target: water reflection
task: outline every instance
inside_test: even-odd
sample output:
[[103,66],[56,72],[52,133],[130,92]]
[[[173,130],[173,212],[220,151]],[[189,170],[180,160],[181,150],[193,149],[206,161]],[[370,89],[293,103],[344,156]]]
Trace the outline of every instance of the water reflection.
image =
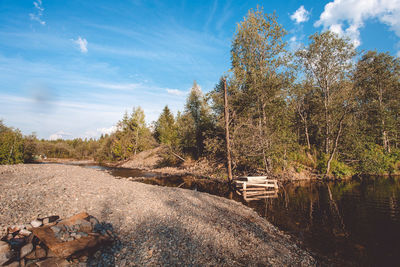
[[308,247],[312,247],[318,254],[327,256],[324,260],[330,260],[339,265],[343,264],[369,266],[397,266],[400,259],[400,238],[399,205],[400,183],[398,178],[369,177],[368,179],[342,182],[308,182],[287,184],[280,190],[278,199],[268,199],[264,202],[248,203],[259,213],[281,229],[300,237]]

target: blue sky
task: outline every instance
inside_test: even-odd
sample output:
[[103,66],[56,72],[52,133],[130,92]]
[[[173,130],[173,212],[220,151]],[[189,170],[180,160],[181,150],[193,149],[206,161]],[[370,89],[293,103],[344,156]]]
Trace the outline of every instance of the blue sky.
[[140,106],[144,109],[148,123],[155,120],[166,104],[175,112],[183,109],[187,93],[195,79],[205,93],[210,91],[217,82],[220,76],[230,69],[230,47],[237,23],[241,21],[249,9],[263,6],[266,13],[276,12],[279,21],[288,32],[287,39],[290,48],[294,49],[307,41],[308,35],[328,29],[350,37],[359,50],[370,50],[387,51],[393,55],[400,55],[400,0],[272,1],[225,1],[221,0],[207,1],[97,1],[0,0],[0,117],[6,125],[18,128],[25,134],[36,132],[39,138],[51,138],[96,137],[111,130],[126,110],[130,112],[134,106]]

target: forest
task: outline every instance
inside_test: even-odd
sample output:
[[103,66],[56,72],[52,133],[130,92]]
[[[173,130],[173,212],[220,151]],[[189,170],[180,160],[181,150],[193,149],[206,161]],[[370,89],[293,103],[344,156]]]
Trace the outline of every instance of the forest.
[[135,107],[117,123],[117,132],[102,136],[98,139],[48,140],[38,140],[35,135],[23,136],[19,130],[8,127],[0,121],[0,164],[9,164],[33,161],[39,155],[45,155],[50,158],[61,158],[94,159],[100,162],[108,162],[125,160],[140,152],[162,145],[168,149],[163,156],[166,165],[179,166],[184,159],[205,160],[214,166],[226,166],[226,152],[224,104],[224,90],[226,85],[229,120],[230,151],[233,173],[262,174],[309,170],[324,176],[347,177],[357,174],[394,174],[400,172],[400,60],[386,52],[372,51],[357,51],[350,40],[329,31],[309,35],[308,44],[292,52],[285,38],[287,31],[279,23],[275,14],[265,14],[262,8],[249,11],[246,17],[238,24],[231,45],[231,68],[224,73],[210,92],[204,95],[198,84],[194,82],[183,110],[174,115],[166,105],[156,122],[147,125],[143,109]]

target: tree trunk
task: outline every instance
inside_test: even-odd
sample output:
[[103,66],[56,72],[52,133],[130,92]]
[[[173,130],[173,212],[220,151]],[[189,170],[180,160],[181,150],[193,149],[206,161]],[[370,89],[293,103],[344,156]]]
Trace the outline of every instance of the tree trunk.
[[227,163],[228,179],[229,183],[231,183],[233,179],[232,175],[231,158],[230,144],[229,127],[229,113],[228,98],[227,91],[226,80],[224,77],[224,107],[225,127],[225,131],[226,145]]
[[329,145],[330,141],[329,134],[330,134],[329,127],[329,120],[328,109],[327,102],[328,101],[324,100],[325,119],[325,153],[328,154],[329,154]]
[[137,128],[136,133],[135,148],[134,153],[136,156],[138,145],[139,132],[139,128]]
[[334,147],[330,156],[327,163],[327,167],[325,175],[325,177],[327,177],[330,171],[330,167],[331,161],[332,161],[337,149],[339,140],[341,133],[342,129],[342,125],[345,115],[344,113],[340,119],[339,124],[339,128],[336,137]]
[[305,121],[305,126],[304,124],[305,130],[305,132],[307,144],[308,149],[311,150],[311,147],[309,138],[308,127],[306,119]]
[[302,114],[301,109],[298,105],[297,107],[297,110],[299,115],[303,122],[304,126],[306,140],[308,149],[310,150],[311,148],[309,137],[308,128],[307,120],[306,116]]

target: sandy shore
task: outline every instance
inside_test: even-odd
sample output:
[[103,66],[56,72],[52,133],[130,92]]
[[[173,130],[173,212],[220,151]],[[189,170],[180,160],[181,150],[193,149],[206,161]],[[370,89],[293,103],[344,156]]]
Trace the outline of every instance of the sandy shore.
[[53,164],[49,165],[28,165],[0,166],[0,227],[27,223],[39,216],[59,215],[64,218],[85,210],[101,220],[112,224],[122,244],[95,255],[93,262],[101,262],[117,266],[169,266],[174,265],[197,266],[312,266],[316,263],[309,253],[298,247],[291,239],[249,208],[239,203],[207,194],[178,188],[159,187],[128,181],[124,179],[119,180],[104,172],[73,166]]

